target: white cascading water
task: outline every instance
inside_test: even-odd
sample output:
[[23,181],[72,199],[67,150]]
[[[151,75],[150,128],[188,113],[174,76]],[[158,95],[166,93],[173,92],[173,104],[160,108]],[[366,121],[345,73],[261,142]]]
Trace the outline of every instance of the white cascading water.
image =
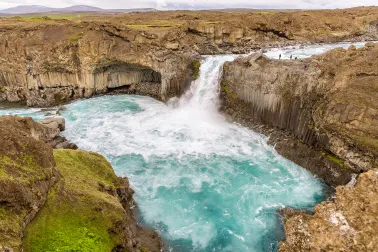
[[207,111],[210,113],[217,113],[219,98],[219,82],[220,76],[222,72],[221,69],[225,61],[233,61],[236,56],[232,55],[227,55],[225,56],[211,56],[207,57],[206,61],[202,65],[200,71],[200,75],[198,79],[194,82],[192,84],[189,90],[181,97],[180,102],[180,107],[188,106],[195,109],[202,109]]

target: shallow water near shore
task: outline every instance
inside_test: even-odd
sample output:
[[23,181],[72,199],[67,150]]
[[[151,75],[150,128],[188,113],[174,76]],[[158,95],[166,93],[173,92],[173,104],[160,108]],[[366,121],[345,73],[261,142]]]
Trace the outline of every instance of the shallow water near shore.
[[[140,222],[157,230],[165,241],[166,251],[276,251],[280,240],[284,239],[284,233],[277,211],[284,207],[290,207],[311,210],[314,205],[324,200],[327,190],[326,186],[304,169],[278,155],[274,148],[267,144],[267,138],[239,125],[228,122],[218,113],[219,77],[223,63],[234,59],[234,56],[210,56],[203,61],[199,79],[193,83],[191,89],[180,99],[173,100],[167,105],[148,97],[130,95],[104,96],[69,103],[60,113],[66,120],[67,128],[63,135],[83,149],[101,153],[110,161],[119,176],[127,176],[136,192],[135,196],[141,215]],[[51,110],[12,108],[0,109],[0,114],[16,114],[41,119],[46,115],[55,113],[58,109]]]

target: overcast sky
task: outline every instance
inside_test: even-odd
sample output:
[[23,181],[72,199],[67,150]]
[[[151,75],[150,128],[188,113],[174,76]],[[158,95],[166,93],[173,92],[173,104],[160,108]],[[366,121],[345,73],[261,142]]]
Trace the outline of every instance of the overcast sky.
[[65,7],[73,5],[90,5],[105,8],[119,9],[124,8],[140,8],[151,7],[160,9],[179,8],[233,8],[237,7],[260,8],[284,8],[311,9],[338,8],[343,8],[359,6],[367,6],[378,5],[378,0],[0,0],[0,9],[3,9],[20,5],[43,5],[51,7]]

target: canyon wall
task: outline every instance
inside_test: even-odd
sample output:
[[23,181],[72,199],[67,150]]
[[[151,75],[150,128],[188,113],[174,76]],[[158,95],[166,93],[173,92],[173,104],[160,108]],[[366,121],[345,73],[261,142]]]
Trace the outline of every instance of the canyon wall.
[[265,47],[319,42],[332,42],[346,40],[365,40],[378,39],[377,25],[378,17],[378,7],[326,11],[262,12],[243,11],[239,12],[220,12],[216,11],[200,12],[181,11],[138,13],[108,16],[89,16],[71,20],[43,18],[0,18],[0,100],[25,103],[29,106],[49,106],[59,104],[77,98],[87,97],[112,91],[148,95],[164,101],[171,97],[181,95],[194,77],[198,75],[198,60],[201,54],[241,53]]
[[338,49],[301,61],[271,60],[258,53],[246,58],[238,58],[235,62],[225,63],[221,85],[223,105],[221,110],[235,120],[270,135],[270,141],[280,153],[319,176],[332,185],[346,184],[350,179],[352,173],[359,173],[373,168],[378,165],[378,104],[376,98],[378,91],[378,74],[376,66],[378,65],[378,45],[369,42],[364,48],[358,50],[352,46],[348,50]]
[[193,63],[197,54],[189,50],[178,53],[168,47],[160,47],[154,37],[142,32],[110,25],[91,23],[71,24],[65,23],[27,24],[0,29],[0,99],[14,102],[23,101],[29,106],[46,106],[55,105],[73,99],[104,93],[116,89],[122,88],[129,93],[138,93],[152,96],[162,100],[181,94],[191,82],[192,76],[196,70]]

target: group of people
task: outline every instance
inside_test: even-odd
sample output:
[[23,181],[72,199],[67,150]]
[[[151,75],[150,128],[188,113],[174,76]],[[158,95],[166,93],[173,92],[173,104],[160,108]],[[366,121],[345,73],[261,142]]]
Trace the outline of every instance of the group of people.
[[[279,55],[279,59],[281,59],[282,55],[280,53]],[[293,55],[291,55],[290,58],[291,61],[293,59]],[[295,57],[295,61],[296,60],[299,58]]]

